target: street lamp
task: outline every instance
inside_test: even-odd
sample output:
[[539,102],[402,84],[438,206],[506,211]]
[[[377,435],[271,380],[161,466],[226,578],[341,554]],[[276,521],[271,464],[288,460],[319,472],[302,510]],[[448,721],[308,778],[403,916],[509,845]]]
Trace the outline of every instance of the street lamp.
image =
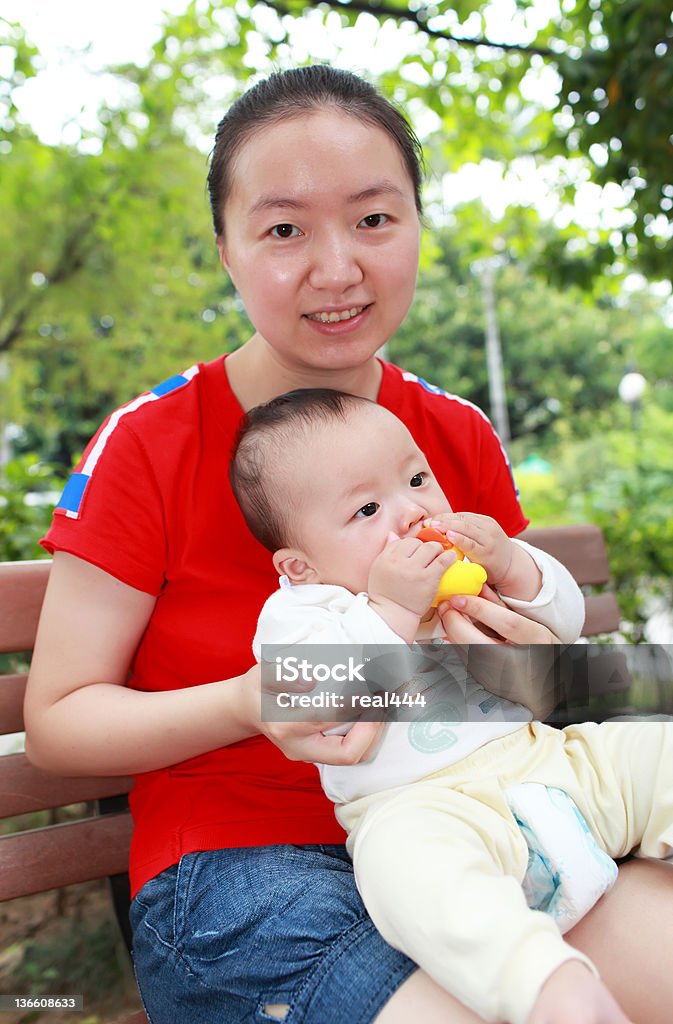
[[647,388],[647,382],[645,377],[634,369],[630,368],[622,378],[618,386],[618,394],[620,399],[629,407],[631,414],[632,426],[635,431],[639,425],[641,405],[643,396]]
[[495,288],[495,273],[506,263],[505,256],[496,255],[491,257],[474,261],[470,268],[480,281],[484,305],[485,319],[485,343],[491,417],[500,438],[505,445],[510,441],[510,429],[506,398],[501,347],[496,311]]

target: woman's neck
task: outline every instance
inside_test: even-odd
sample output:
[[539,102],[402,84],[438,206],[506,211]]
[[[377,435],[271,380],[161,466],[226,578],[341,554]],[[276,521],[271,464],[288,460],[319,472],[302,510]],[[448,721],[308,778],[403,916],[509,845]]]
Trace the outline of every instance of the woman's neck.
[[288,391],[303,388],[323,387],[343,391],[373,400],[377,399],[382,376],[381,363],[373,356],[360,366],[339,370],[292,366],[283,361],[264,339],[256,334],[240,348],[227,357],[225,366],[230,386],[244,411],[252,408]]

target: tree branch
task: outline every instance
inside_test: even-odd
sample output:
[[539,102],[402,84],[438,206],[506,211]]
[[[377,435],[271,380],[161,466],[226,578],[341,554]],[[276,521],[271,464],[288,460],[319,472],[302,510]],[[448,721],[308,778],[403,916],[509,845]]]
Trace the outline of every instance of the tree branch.
[[[350,9],[363,13],[368,13],[376,17],[382,16],[391,18],[399,22],[409,22],[433,38],[439,38],[472,48],[483,46],[535,55],[550,59],[557,59],[559,55],[549,48],[526,44],[499,42],[482,37],[467,37],[457,36],[447,31],[431,28],[423,16],[423,7],[417,11],[403,10],[375,0],[347,0],[347,3],[340,3],[333,0],[321,0],[312,6],[325,5],[338,12]],[[295,16],[298,12],[280,0],[259,0],[266,5],[275,10],[278,14]]]
[[[46,274],[49,286],[59,284],[72,278],[84,267],[91,243],[92,234],[97,218],[97,213],[91,213],[81,223],[74,225],[64,239],[58,258],[52,271]],[[7,352],[21,339],[30,316],[43,300],[44,292],[32,289],[24,300],[9,319],[9,323],[0,330],[0,353]]]

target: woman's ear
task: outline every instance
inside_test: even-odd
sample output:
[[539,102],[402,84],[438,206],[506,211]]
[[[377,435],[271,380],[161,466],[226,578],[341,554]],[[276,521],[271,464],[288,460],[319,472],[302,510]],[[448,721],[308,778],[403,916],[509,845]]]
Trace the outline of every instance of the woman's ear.
[[274,553],[273,560],[274,566],[279,575],[286,575],[291,582],[300,584],[305,583],[315,583],[320,582],[316,570],[306,562],[303,552],[296,549],[283,548]]
[[216,235],[215,240],[219,255],[220,260],[224,268],[231,278],[231,269],[228,257],[224,235]]

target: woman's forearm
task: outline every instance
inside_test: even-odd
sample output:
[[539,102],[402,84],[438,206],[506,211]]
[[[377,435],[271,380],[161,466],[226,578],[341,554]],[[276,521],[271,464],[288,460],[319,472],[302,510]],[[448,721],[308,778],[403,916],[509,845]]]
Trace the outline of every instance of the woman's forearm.
[[78,688],[27,718],[26,750],[30,760],[43,770],[65,775],[128,775],[159,769],[255,735],[253,680],[248,675],[179,690],[160,692],[135,691],[118,684],[96,683]]

